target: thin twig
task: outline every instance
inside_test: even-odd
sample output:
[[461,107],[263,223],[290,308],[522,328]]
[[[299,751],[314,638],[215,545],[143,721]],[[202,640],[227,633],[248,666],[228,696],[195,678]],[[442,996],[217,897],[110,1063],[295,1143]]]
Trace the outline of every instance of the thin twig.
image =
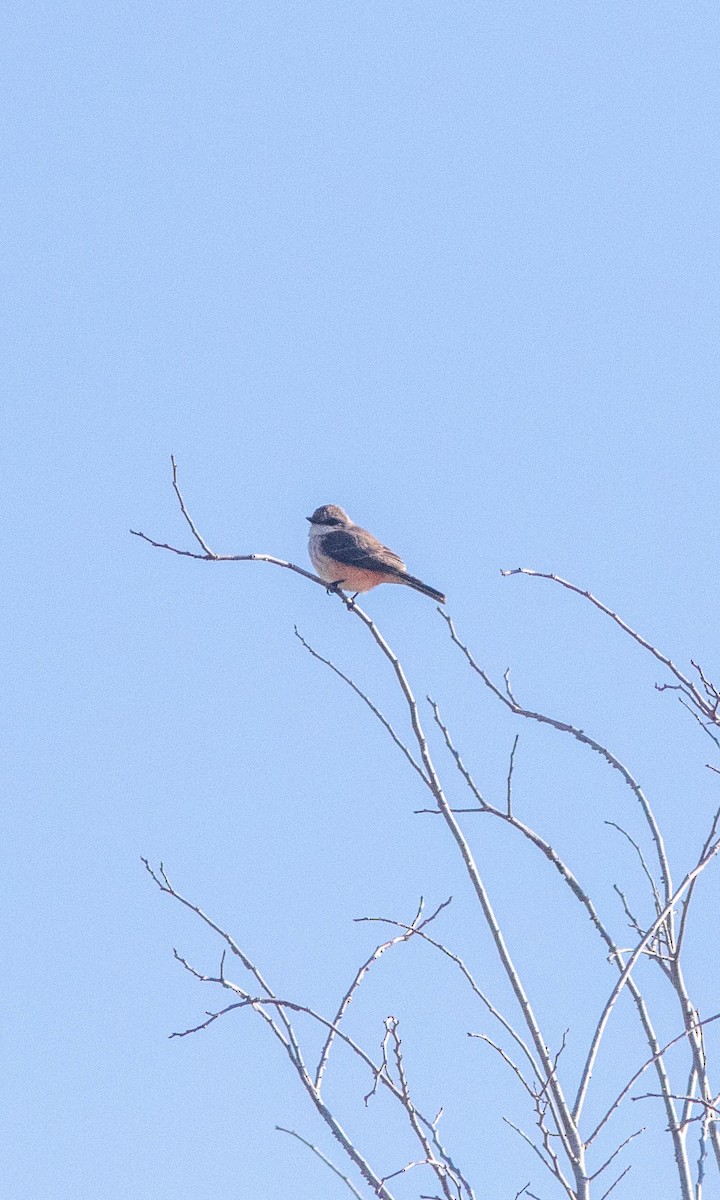
[[[418,1118],[414,1104],[411,1098],[403,1059],[402,1044],[398,1029],[398,1020],[394,1017],[387,1017],[386,1026],[392,1042],[396,1069],[404,1101],[404,1107],[413,1130],[425,1153],[427,1165],[431,1167],[447,1200],[453,1200],[450,1182],[452,1175],[448,1170],[447,1165],[435,1159],[426,1132]],[[459,1189],[458,1182],[453,1180]]]
[[717,724],[717,711],[713,712],[707,701],[688,677],[684,675],[670,659],[643,637],[618,615],[590,592],[577,586],[553,573],[546,573],[526,568],[517,568],[500,572],[504,576],[523,575],[552,581],[587,600],[610,618],[626,633],[651,654],[669,670],[679,682],[697,705],[711,720],[715,719]]
[[[456,965],[470,986],[475,995],[479,998],[489,1012],[502,1026],[522,1051],[538,1081],[542,1078],[541,1070],[528,1045],[517,1031],[482,991],[463,960],[446,946],[418,929],[416,935],[439,951]],[[367,918],[356,918],[360,921],[377,922],[396,927],[407,929],[408,927],[400,922],[387,918]]]
[[358,1200],[363,1200],[362,1196],[350,1179],[340,1169],[336,1167],[326,1155],[316,1146],[303,1137],[295,1131],[276,1125],[276,1130],[287,1134],[295,1138],[303,1144],[309,1149],[343,1181]]
[[683,697],[683,695],[678,695],[678,702],[686,709],[702,729],[711,739],[718,748],[720,748],[720,740],[711,730],[706,722]]
[[260,553],[240,554],[217,554],[210,549],[207,543],[198,530],[188,511],[177,481],[177,467],[174,457],[171,455],[172,471],[172,485],[180,506],[182,514],[196,540],[202,549],[203,553],[186,550],[154,539],[140,531],[131,529],[130,533],[154,547],[168,551],[176,555],[201,561],[224,562],[237,562],[250,561],[265,562],[294,572],[322,587],[328,592],[335,593],[348,608],[353,608],[352,601],[338,588],[328,588],[328,584],[316,575],[293,563],[270,555]]
[[[417,932],[418,926],[424,907],[424,900],[421,898],[415,918],[404,932],[378,946],[356,973],[352,982],[343,997],[333,1022],[335,1027],[339,1026],[361,982],[374,963],[389,949],[395,945],[408,940]],[[320,1088],[335,1034],[331,1029],[323,1046],[315,1076],[315,1086]],[[437,917],[450,901],[448,900],[439,906],[421,925],[427,925]]]
[[510,756],[509,767],[507,778],[507,813],[508,817],[512,817],[512,780],[513,776],[515,755],[519,740],[519,734],[517,734],[514,740]]
[[520,1136],[535,1153],[543,1164],[554,1177],[557,1178],[564,1188],[569,1200],[576,1200],[576,1195],[570,1183],[556,1164],[548,1161],[538,1146],[522,1129],[507,1118],[503,1116],[502,1120],[506,1124]]
[[172,474],[172,485],[179,502],[182,513],[194,537],[208,558],[212,558],[216,557],[204,540],[198,531],[186,507],[184,499],[179,487],[177,479],[177,467],[175,457],[171,454]]
[[[679,959],[687,926],[688,912],[695,888],[696,880],[690,886],[683,902],[679,929],[675,951],[676,958]],[[714,816],[711,827],[702,849],[701,858],[706,854],[714,837],[720,821],[720,809],[719,807]]]
[[575,1120],[579,1119],[602,1036],[612,1010],[627,980],[647,945],[655,935],[670,911],[682,896],[691,883],[705,868],[720,849],[720,839],[707,851],[707,853],[686,876],[656,920],[638,944],[623,969],[604,1008],[597,1026],[583,1071],[573,1111]]
[[[478,801],[479,811],[486,811],[488,806],[452,741],[449,731],[440,716],[438,704],[428,695],[427,700],[431,707],[434,719],[441,731],[447,747],[451,754],[461,775],[465,780],[469,788]],[[453,812],[459,811],[453,808]]]
[[300,633],[296,625],[294,627],[295,635],[310,655],[328,667],[354,691],[364,702],[390,735],[392,739],[402,752],[413,768],[420,776],[424,783],[432,790],[431,785],[422,768],[413,756],[390,722],[369,697],[356,683],[330,660],[322,655],[308,643]]
[[338,595],[350,607],[350,602],[339,589],[328,588],[327,583],[314,574],[291,562],[266,554],[259,553],[241,554],[201,554],[176,547],[170,544],[157,541],[142,532],[131,529],[130,533],[156,548],[163,549],[180,556],[200,561],[225,562],[242,562],[247,561],[264,562],[288,569],[321,586],[327,591]]
[[[235,956],[239,958],[246,970],[248,970],[268,997],[273,998],[275,994],[260,972],[231,936],[218,925],[201,909],[176,890],[171,883],[162,863],[160,864],[158,872],[154,871],[148,860],[143,857],[142,861],[148,873],[161,891],[169,895],[198,916],[203,922],[223,939]],[[288,1044],[294,1058],[301,1063],[302,1059],[299,1044],[291,1024],[285,1013],[279,1010],[278,1015],[285,1029]],[[281,1036],[270,1014],[263,1013],[264,1018],[275,1034],[285,1043],[285,1038]]]
[[[681,1033],[677,1035],[660,1048],[655,1054],[644,1062],[622,1089],[599,1123],[587,1139],[586,1145],[590,1146],[625,1097],[645,1071],[659,1059],[663,1058],[667,1051],[674,1045],[688,1037],[688,1031],[684,1029]],[[705,1026],[720,1019],[720,1012],[697,1024]],[[672,1094],[668,1093],[672,1099]]]
[[630,927],[641,936],[645,932],[640,926],[638,920],[630,908],[624,892],[620,889],[616,883],[613,883],[613,889],[619,897],[621,901]]
[[642,1127],[631,1134],[620,1144],[606,1160],[590,1177],[591,1181],[595,1180],[613,1161],[622,1150],[633,1140],[645,1131],[645,1127]]
[[624,828],[617,823],[613,821],[606,820],[604,823],[608,826],[614,828],[623,835],[634,848],[636,852],[643,871],[650,885],[653,894],[655,913],[659,912],[662,906],[659,893],[654,879],[649,869],[640,846]]
[[629,1172],[631,1169],[631,1165],[628,1165],[625,1169],[616,1179],[613,1183],[603,1194],[600,1198],[600,1200],[605,1200],[611,1193],[614,1189]]
[[470,1031],[468,1037],[482,1041],[494,1049],[515,1075],[530,1097],[534,1100],[538,1094],[536,1091],[525,1078],[517,1065],[506,1052],[503,1048],[496,1043],[487,1035]]
[[672,885],[668,861],[661,832],[644,791],[619,759],[607,748],[577,727],[533,710],[523,708],[513,696],[506,673],[506,688],[503,692],[479,665],[467,646],[460,640],[451,617],[438,609],[448,627],[452,641],[458,646],[472,669],[496,697],[516,715],[547,725],[571,736],[597,753],[612,767],[619,772],[636,797],[641,807],[655,844],[663,883],[664,898],[666,903],[672,891]]
[[[690,1105],[695,1104],[703,1107],[707,1113],[714,1118],[720,1117],[720,1110],[718,1107],[718,1098],[712,1101],[706,1100],[700,1097],[696,1097],[689,1095],[673,1094],[672,1098],[678,1101],[684,1102]],[[633,1102],[652,1098],[661,1098],[659,1093],[647,1092],[631,1098]]]

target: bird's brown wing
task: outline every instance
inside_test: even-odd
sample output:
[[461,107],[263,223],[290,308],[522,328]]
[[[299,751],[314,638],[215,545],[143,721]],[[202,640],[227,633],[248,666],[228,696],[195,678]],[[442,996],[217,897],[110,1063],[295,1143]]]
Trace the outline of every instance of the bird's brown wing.
[[357,527],[352,531],[338,529],[323,535],[323,553],[340,563],[360,569],[379,572],[405,573],[405,564],[397,555],[386,547],[367,531]]

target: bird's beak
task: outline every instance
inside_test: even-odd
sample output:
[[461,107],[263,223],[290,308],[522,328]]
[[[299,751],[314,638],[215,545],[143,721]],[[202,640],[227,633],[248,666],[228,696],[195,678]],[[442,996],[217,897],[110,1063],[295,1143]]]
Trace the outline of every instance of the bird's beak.
[[312,517],[306,517],[306,520],[310,522],[312,522]]

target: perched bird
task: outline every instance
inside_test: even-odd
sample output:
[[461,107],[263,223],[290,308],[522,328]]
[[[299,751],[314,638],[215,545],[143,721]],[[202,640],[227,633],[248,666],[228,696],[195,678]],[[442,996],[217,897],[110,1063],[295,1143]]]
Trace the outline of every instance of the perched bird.
[[332,504],[319,507],[307,520],[311,523],[309,539],[309,556],[318,575],[322,580],[355,594],[363,593],[383,583],[404,584],[444,604],[446,599],[444,595],[407,572],[404,562],[370,533],[353,522],[341,507]]

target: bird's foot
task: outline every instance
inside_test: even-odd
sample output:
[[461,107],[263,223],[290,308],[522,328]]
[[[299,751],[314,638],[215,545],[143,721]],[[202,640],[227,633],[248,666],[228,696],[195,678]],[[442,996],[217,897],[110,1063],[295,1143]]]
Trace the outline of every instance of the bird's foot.
[[348,609],[354,608],[356,598],[359,593],[357,592],[351,597],[346,595],[342,590],[346,581],[343,579],[339,579],[328,584],[326,588],[327,594],[334,594],[339,595]]

